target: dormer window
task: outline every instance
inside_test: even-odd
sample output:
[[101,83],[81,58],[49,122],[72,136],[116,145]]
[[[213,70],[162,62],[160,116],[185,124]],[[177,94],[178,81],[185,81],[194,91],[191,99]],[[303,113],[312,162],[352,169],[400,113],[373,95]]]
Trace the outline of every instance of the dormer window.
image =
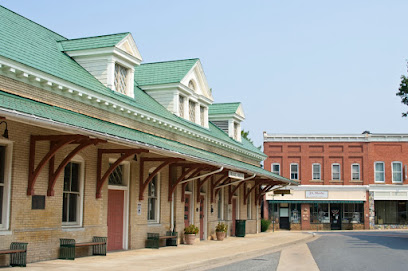
[[184,118],[184,111],[185,103],[185,99],[184,97],[180,95],[179,98],[179,116],[183,118]]
[[115,90],[118,92],[126,95],[127,93],[127,81],[128,69],[116,63],[115,64],[114,82]]
[[204,126],[205,122],[205,108],[202,106],[200,106],[200,122],[201,126]]
[[195,115],[196,114],[195,111],[196,113],[195,106],[196,108],[196,103],[192,101],[189,101],[189,119],[191,122],[195,122],[195,118],[196,120]]
[[234,139],[237,140],[238,140],[238,123],[234,122]]
[[190,80],[188,84],[188,86],[191,90],[195,90],[195,85],[193,81],[194,80]]

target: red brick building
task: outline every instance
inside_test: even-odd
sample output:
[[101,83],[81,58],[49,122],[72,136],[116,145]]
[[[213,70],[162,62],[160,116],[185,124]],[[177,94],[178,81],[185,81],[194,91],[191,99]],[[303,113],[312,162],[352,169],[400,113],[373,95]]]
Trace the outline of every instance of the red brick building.
[[268,203],[265,214],[275,222],[275,228],[296,229],[308,230],[398,228],[408,228],[408,184],[407,175],[408,153],[408,134],[373,134],[367,133],[351,135],[281,135],[269,134],[264,132],[264,152],[268,156],[265,161],[264,168],[280,175],[300,182],[300,186],[291,188],[291,193],[286,195],[275,195],[271,192],[265,196]]

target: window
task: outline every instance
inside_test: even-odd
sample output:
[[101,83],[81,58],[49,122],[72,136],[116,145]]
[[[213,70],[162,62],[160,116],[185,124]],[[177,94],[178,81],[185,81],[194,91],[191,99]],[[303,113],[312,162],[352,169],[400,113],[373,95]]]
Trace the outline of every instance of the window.
[[223,188],[219,189],[218,194],[218,200],[217,204],[218,210],[218,220],[223,220],[223,189],[221,189]]
[[195,114],[196,110],[195,112],[196,103],[192,101],[189,101],[189,120],[193,122],[195,122]]
[[115,89],[116,91],[121,93],[124,94],[128,94],[126,93],[127,87],[126,89],[127,83],[127,78],[128,70],[124,67],[116,63],[115,64],[114,83]]
[[291,214],[290,219],[291,223],[295,223],[296,224],[300,223],[301,205],[302,204],[296,203],[291,203]]
[[364,215],[363,217],[364,211],[364,206],[362,203],[358,204],[349,203],[345,203],[344,205],[343,203],[343,218],[342,222],[345,223],[363,223]]
[[397,201],[391,201],[393,200],[385,201],[380,201],[374,200],[375,218],[375,223],[380,225],[385,224],[393,224],[408,225],[408,201],[401,200]]
[[275,174],[280,175],[280,164],[278,163],[273,163],[271,166],[271,172]]
[[159,194],[160,196],[159,189],[160,189],[159,184],[158,176],[156,175],[149,184],[148,189],[148,221],[151,222],[155,223],[159,223]]
[[299,179],[298,172],[298,164],[294,163],[293,163],[291,164],[290,165],[290,179],[294,180],[298,180]]
[[238,124],[234,122],[234,139],[237,140],[238,140]]
[[[0,230],[7,230],[9,225],[9,212],[10,200],[9,196],[11,175],[10,177],[11,169],[11,163],[12,145],[9,141],[5,140],[6,143],[1,146],[2,142],[0,142]],[[1,138],[0,141],[4,141]]]
[[402,175],[403,177],[402,170],[402,163],[400,162],[392,162],[392,182],[398,183],[402,183]]
[[332,164],[332,180],[341,180],[340,168],[340,164]]
[[248,197],[247,202],[247,217],[248,221],[250,219],[252,219],[251,204],[251,194],[250,192],[249,194],[250,189],[247,189],[247,193],[249,193]]
[[115,169],[109,176],[109,182],[108,180],[109,185],[123,185],[123,183],[124,165],[122,164],[115,168]]
[[313,223],[330,223],[329,211],[328,204],[326,203],[321,203],[323,204],[317,203],[312,203],[310,209],[310,222]]
[[193,81],[194,80],[190,80],[188,84],[188,87],[193,90],[195,90],[195,85]]
[[321,165],[318,163],[314,163],[312,166],[312,176],[313,174],[312,179],[315,180],[321,180]]
[[82,223],[82,199],[83,171],[83,164],[79,162],[71,162],[67,164],[64,170],[63,196],[62,222],[64,226],[80,226]]
[[184,118],[184,114],[185,98],[183,96],[179,96],[179,116],[183,118]]
[[375,162],[374,168],[375,178],[375,182],[383,182],[385,181],[384,166],[384,162]]
[[200,106],[200,122],[201,126],[205,126],[205,108],[202,106]]
[[352,180],[360,180],[360,165],[358,164],[353,164],[351,165],[352,175]]

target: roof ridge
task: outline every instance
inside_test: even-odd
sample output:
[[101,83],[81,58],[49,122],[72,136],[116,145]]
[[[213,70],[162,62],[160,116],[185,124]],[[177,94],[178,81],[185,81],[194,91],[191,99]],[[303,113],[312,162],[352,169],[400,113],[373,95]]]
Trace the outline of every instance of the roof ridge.
[[210,105],[214,105],[229,104],[239,104],[242,102],[223,102],[221,103],[213,103]]
[[56,32],[30,19],[9,9],[2,5],[0,5],[0,7],[20,17],[36,25],[41,27],[42,28],[55,34],[67,40],[67,38]]
[[155,64],[162,63],[175,62],[182,61],[195,60],[199,60],[199,58],[191,58],[187,59],[181,59],[177,60],[161,61],[156,62],[142,63],[141,65]]
[[130,34],[130,32],[122,32],[120,33],[111,34],[103,35],[95,36],[85,37],[79,38],[69,39],[60,41],[58,42],[69,41],[79,40],[88,39],[102,37],[112,36],[124,34]]

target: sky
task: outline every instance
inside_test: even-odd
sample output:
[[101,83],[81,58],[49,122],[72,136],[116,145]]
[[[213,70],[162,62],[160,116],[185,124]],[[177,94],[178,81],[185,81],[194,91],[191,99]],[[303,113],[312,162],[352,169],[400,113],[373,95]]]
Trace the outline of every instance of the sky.
[[0,4],[68,38],[76,38],[124,32],[131,32],[145,63],[190,58],[200,58],[215,102],[242,102],[246,118],[242,125],[257,146],[262,144],[264,131],[275,134],[359,134],[366,130],[376,133],[408,133],[408,119],[400,116],[407,108],[396,95],[402,74],[407,74],[408,47],[407,20],[408,1],[389,0],[331,1],[297,0],[235,1],[167,1],[140,1],[72,0],[68,1],[30,0],[0,0]]

